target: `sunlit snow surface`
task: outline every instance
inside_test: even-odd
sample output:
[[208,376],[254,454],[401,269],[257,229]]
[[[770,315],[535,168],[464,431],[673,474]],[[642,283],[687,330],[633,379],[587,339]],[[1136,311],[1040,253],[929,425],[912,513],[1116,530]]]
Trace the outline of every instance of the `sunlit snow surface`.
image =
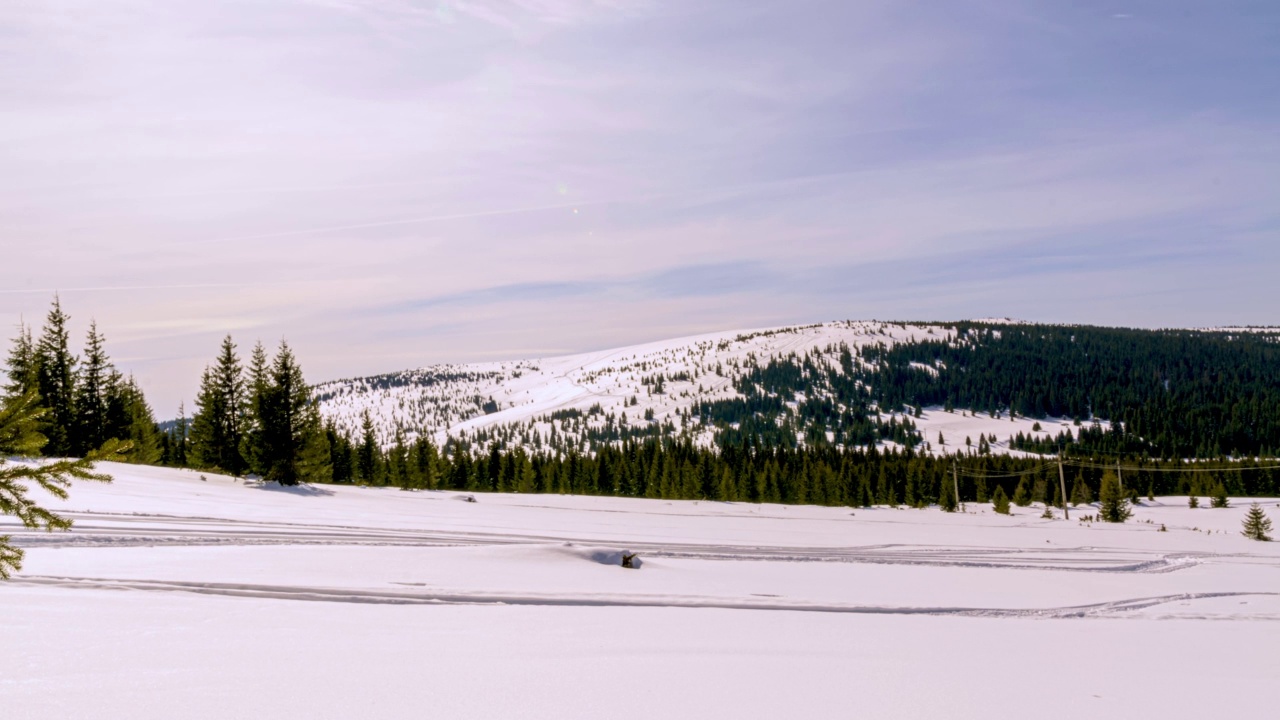
[[[1269,716],[1280,665],[1280,546],[1246,540],[1237,533],[1248,503],[1237,499],[1229,509],[1189,509],[1183,497],[1146,502],[1124,526],[1080,523],[1094,508],[1075,508],[1072,521],[1039,519],[1041,508],[1015,508],[1011,518],[973,504],[961,515],[932,510],[831,508],[538,495],[477,495],[338,487],[287,490],[186,471],[111,465],[113,485],[77,485],[70,501],[54,503],[77,521],[70,534],[27,533],[6,518],[0,529],[28,551],[26,568],[0,589],[0,698],[3,717],[166,718],[441,718],[876,717],[1008,718]],[[622,549],[640,553],[642,568],[630,571],[613,564]],[[1276,500],[1263,506],[1280,521]]]

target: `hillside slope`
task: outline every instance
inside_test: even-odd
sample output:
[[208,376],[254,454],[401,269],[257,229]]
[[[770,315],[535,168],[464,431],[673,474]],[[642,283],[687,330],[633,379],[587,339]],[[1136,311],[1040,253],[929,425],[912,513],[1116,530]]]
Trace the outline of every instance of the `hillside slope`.
[[[463,365],[440,365],[379,376],[329,382],[316,387],[323,414],[343,432],[358,438],[366,411],[381,444],[427,436],[437,445],[522,446],[535,451],[590,452],[601,444],[653,438],[682,438],[704,447],[720,443],[909,447],[921,452],[942,453],[961,448],[1002,454],[1047,450],[1056,444],[1082,440],[1160,455],[1254,454],[1280,446],[1280,424],[1263,405],[1280,395],[1280,350],[1271,331],[1152,331],[1037,325],[1004,320],[943,324],[853,321],[709,334],[563,357]],[[1170,412],[1192,421],[1186,427],[1171,425]]]

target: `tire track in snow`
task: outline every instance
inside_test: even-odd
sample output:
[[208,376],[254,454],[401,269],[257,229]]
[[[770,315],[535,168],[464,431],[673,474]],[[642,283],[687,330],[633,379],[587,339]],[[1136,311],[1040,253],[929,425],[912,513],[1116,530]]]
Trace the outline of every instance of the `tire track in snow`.
[[[1072,606],[1043,608],[996,608],[863,605],[790,601],[770,597],[757,599],[675,595],[564,594],[467,591],[458,590],[406,591],[298,586],[41,576],[23,576],[8,581],[7,585],[94,590],[189,593],[200,595],[301,601],[401,605],[493,605],[561,607],[629,607],[744,610],[879,615],[920,615],[995,618],[1080,619],[1115,617],[1172,603],[1225,598],[1280,596],[1273,592],[1229,592],[1183,593]],[[1247,618],[1222,618],[1280,620],[1277,616],[1254,615]]]
[[685,560],[777,562],[816,562],[1108,573],[1168,573],[1188,569],[1207,562],[1236,561],[1280,565],[1276,558],[1255,555],[1178,552],[1166,554],[1092,546],[1039,548],[1032,547],[946,546],[891,544],[839,547],[772,546],[624,540],[535,534],[336,525],[175,515],[73,511],[66,514],[77,521],[71,533],[47,533],[18,527],[2,528],[16,546],[33,549],[213,546],[347,546],[436,548],[565,544],[624,547],[649,557]]
[[545,535],[421,530],[154,515],[118,515],[103,513],[72,513],[78,521],[72,532],[52,534],[15,528],[12,543],[23,548],[96,548],[212,546],[350,546],[431,548],[571,544],[621,546],[649,557],[685,560],[722,561],[857,563],[863,564],[1120,573],[1167,573],[1188,569],[1209,560],[1231,557],[1200,553],[1156,554],[1092,547],[1042,549],[911,545],[876,545],[849,547],[800,547],[616,541],[611,539],[554,537]]

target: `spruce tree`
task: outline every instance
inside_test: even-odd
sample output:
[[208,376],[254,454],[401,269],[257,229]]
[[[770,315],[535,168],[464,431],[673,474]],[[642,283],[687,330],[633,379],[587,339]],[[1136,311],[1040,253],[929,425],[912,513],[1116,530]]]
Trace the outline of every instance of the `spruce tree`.
[[357,450],[356,461],[356,469],[358,480],[365,485],[378,485],[379,473],[379,450],[375,428],[369,411],[365,409],[362,414],[361,441]]
[[187,453],[189,445],[189,423],[185,413],[185,404],[180,402],[179,411],[174,426],[170,434],[170,440],[171,464],[177,467],[187,467],[189,463]]
[[997,485],[996,489],[992,497],[993,509],[995,513],[1010,515],[1010,502],[1002,486]]
[[940,490],[938,500],[939,507],[946,512],[955,512],[958,508],[958,503],[956,499],[952,482],[945,480],[940,484]]
[[1242,534],[1251,539],[1261,541],[1271,541],[1270,533],[1272,529],[1272,522],[1266,515],[1257,502],[1254,502],[1247,514],[1244,521]]
[[90,450],[98,448],[112,435],[108,426],[107,396],[111,389],[113,371],[104,349],[104,338],[97,330],[96,321],[91,321],[77,383],[75,399],[76,420],[72,449],[75,454],[81,455]]
[[241,455],[249,471],[263,477],[266,473],[263,422],[264,403],[271,383],[269,361],[264,346],[258,341],[252,352],[247,374],[245,411],[241,439]]
[[1083,476],[1083,472],[1077,472],[1073,484],[1071,492],[1071,504],[1074,506],[1083,504],[1087,505],[1093,501],[1092,494]]
[[1116,475],[1109,470],[1104,473],[1099,496],[1100,504],[1099,516],[1106,522],[1123,523],[1131,516],[1132,512]]
[[282,342],[271,368],[270,384],[264,396],[261,419],[263,438],[263,459],[267,470],[266,479],[290,486],[305,482],[326,482],[331,479],[329,452],[318,407],[305,381],[300,367],[287,343]]
[[346,484],[354,481],[354,449],[351,440],[340,432],[332,420],[328,420],[325,424],[325,433],[330,449],[330,456],[332,471],[332,481],[336,484]]
[[196,401],[197,406],[191,429],[191,450],[193,462],[199,466],[219,469],[235,475],[241,474],[248,468],[242,453],[242,448],[246,411],[245,382],[232,338],[228,335],[224,340],[214,365],[205,369]]
[[152,411],[141,390],[132,376],[124,378],[114,371],[108,383],[107,405],[108,427],[107,438],[128,442],[129,449],[122,459],[136,464],[155,464],[161,461],[160,447],[160,433]]
[[1019,481],[1013,497],[1013,503],[1020,507],[1026,507],[1030,505],[1032,501],[1031,494],[1031,482],[1025,474]]
[[14,339],[6,364],[6,375],[7,381],[4,387],[4,396],[10,399],[19,398],[35,392],[38,399],[38,367],[35,347],[30,328],[23,323],[19,323],[18,336]]
[[[110,443],[81,459],[66,459],[42,463],[9,462],[6,458],[15,457],[31,458],[39,455],[46,440],[39,430],[42,415],[48,411],[39,407],[36,392],[29,392],[23,396],[0,401],[0,514],[16,516],[24,527],[49,531],[70,529],[71,521],[39,505],[28,493],[33,485],[61,500],[68,497],[67,489],[73,479],[108,482],[112,479],[108,475],[94,471],[93,463],[98,460],[112,458],[120,448],[118,444]],[[0,579],[9,579],[13,572],[21,569],[24,552],[12,545],[10,536],[0,536]]]
[[72,455],[75,449],[73,443],[76,422],[75,399],[75,367],[78,361],[71,353],[69,347],[68,316],[62,311],[59,299],[55,296],[52,307],[46,319],[40,339],[35,347],[36,373],[40,401],[48,411],[43,417],[42,431],[47,440],[44,450],[49,456],[62,457]]
[[1227,490],[1224,484],[1220,480],[1213,486],[1211,497],[1211,507],[1216,508],[1228,508],[1230,503]]
[[414,487],[413,476],[410,470],[409,455],[402,431],[397,430],[393,444],[388,453],[388,471],[390,484],[407,491]]

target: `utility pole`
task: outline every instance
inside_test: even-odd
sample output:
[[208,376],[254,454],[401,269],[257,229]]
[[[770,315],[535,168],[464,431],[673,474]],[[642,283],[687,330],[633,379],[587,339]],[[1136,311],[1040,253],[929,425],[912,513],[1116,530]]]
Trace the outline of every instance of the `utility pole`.
[[1121,465],[1119,460],[1116,461],[1117,469],[1117,476],[1119,484],[1121,490],[1123,493],[1124,487],[1121,471]]
[[958,484],[958,463],[953,462],[953,484],[956,504],[959,506],[961,511],[964,512],[964,507],[960,500],[960,496]]
[[1069,520],[1068,502],[1067,498],[1065,480],[1065,474],[1061,455],[1058,456],[1058,465],[1060,480],[1060,484],[1062,503],[1062,508],[1064,512],[1064,519]]

